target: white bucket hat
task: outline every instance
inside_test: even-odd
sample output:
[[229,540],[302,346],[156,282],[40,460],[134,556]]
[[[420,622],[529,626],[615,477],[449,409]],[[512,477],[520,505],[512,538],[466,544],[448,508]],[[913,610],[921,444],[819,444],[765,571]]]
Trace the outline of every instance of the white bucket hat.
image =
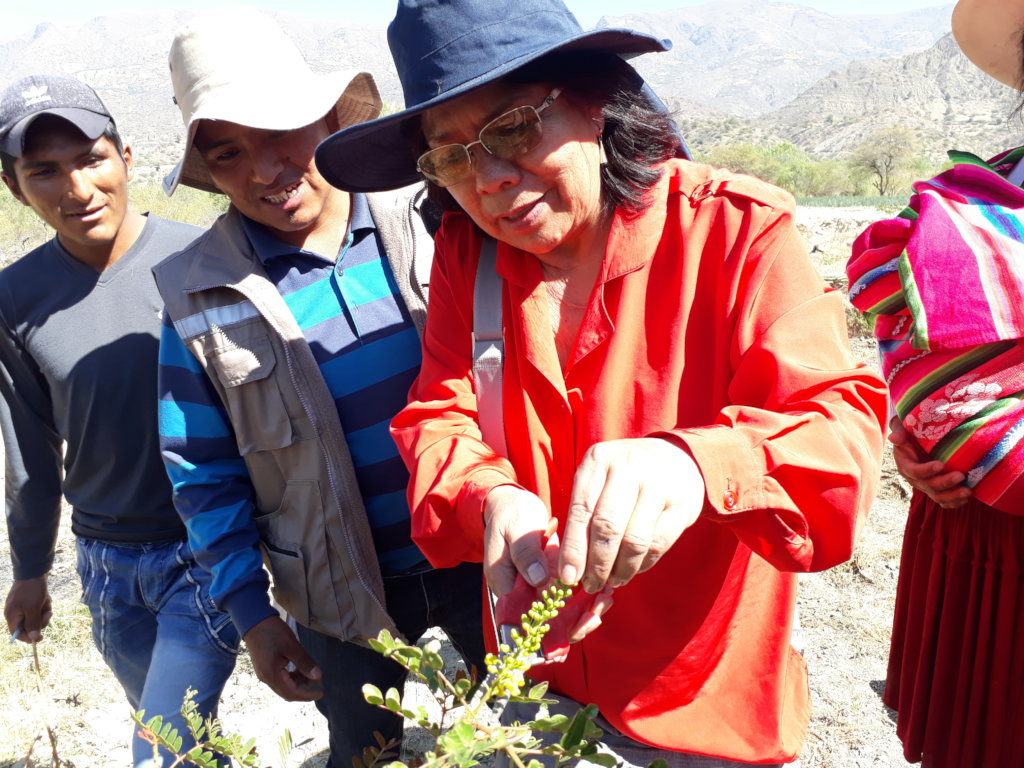
[[239,6],[219,6],[197,15],[177,32],[170,48],[169,63],[176,104],[181,112],[187,135],[182,159],[164,179],[164,191],[171,196],[179,183],[212,192],[218,192],[198,151],[193,146],[199,120],[224,120],[249,127],[270,130],[292,130],[311,125],[334,109],[339,129],[379,116],[382,104],[375,82],[370,74],[353,70],[314,74],[293,42],[272,18],[255,10]]

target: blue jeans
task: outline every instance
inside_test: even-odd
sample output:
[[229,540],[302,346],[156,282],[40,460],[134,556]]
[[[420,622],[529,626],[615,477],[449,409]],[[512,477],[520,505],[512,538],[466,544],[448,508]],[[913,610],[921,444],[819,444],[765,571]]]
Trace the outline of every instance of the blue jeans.
[[[210,575],[196,564],[187,542],[120,545],[78,538],[77,543],[77,567],[83,590],[82,601],[91,611],[94,643],[122,686],[133,710],[145,709],[147,719],[158,714],[171,723],[183,737],[183,751],[194,744],[179,712],[188,687],[197,690],[195,701],[202,716],[215,716],[220,693],[234,666],[240,638],[229,616],[216,610],[209,594]],[[134,765],[148,765],[153,756],[152,747],[134,734],[132,744]],[[172,762],[168,753],[163,752],[165,766]]]
[[[367,704],[362,694],[362,684],[372,683],[384,691],[392,687],[401,690],[406,672],[403,667],[368,648],[334,638],[298,624],[297,631],[301,643],[323,672],[322,684],[325,694],[315,705],[328,720],[331,768],[347,768],[366,746],[377,745],[372,735],[376,730],[388,739],[401,737],[402,720],[393,714]],[[429,570],[419,574],[384,579],[387,609],[407,642],[415,643],[429,627],[441,627],[469,666],[476,665],[481,675],[485,673],[482,628],[482,566],[475,563],[464,563],[453,568]]]

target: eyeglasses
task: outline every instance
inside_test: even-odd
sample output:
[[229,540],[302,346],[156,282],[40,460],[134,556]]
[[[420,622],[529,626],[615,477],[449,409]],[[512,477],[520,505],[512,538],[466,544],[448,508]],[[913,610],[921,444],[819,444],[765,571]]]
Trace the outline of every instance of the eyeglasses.
[[504,113],[488,123],[479,131],[478,140],[467,144],[451,143],[429,150],[417,159],[417,170],[430,181],[440,187],[448,187],[465,180],[472,174],[474,162],[470,149],[477,144],[494,157],[505,160],[525,154],[537,146],[542,136],[542,123],[540,114],[558,98],[562,89],[554,88],[537,108],[529,105],[517,107]]

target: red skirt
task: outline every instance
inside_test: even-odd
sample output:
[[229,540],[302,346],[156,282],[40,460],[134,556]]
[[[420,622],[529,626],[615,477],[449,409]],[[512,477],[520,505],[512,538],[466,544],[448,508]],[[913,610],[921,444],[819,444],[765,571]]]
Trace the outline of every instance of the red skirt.
[[924,768],[1016,768],[1024,766],[1024,556],[1024,516],[1006,514],[973,500],[961,509],[944,510],[916,491],[910,508],[902,554],[884,703],[898,712],[897,729],[908,762],[922,761]]

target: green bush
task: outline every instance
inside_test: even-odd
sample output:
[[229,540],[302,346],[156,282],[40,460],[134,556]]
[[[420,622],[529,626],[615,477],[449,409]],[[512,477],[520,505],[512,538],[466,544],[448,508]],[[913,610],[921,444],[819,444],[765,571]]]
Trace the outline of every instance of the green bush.
[[797,205],[805,207],[870,207],[897,212],[905,207],[909,199],[909,193],[905,195],[880,196],[864,195],[797,196]]
[[[192,224],[205,228],[227,209],[227,197],[180,186],[173,197],[167,197],[158,183],[134,184],[129,186],[130,203],[133,209],[142,212],[150,212],[160,217]],[[53,230],[41,221],[32,209],[22,204],[8,192],[0,192],[0,267],[7,265],[54,236]]]
[[159,217],[207,228],[227,209],[228,199],[224,195],[209,193],[185,186],[179,186],[172,197],[167,197],[159,183],[130,185],[130,198],[133,209],[142,212],[150,212]]

